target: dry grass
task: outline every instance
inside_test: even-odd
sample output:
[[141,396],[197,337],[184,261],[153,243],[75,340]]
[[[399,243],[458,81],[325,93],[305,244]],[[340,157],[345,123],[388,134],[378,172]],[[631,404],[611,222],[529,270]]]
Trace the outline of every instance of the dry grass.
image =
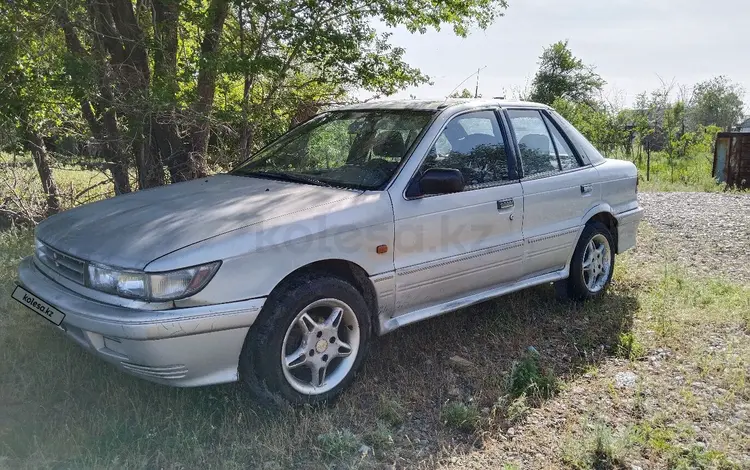
[[[398,331],[379,339],[355,385],[332,407],[322,409],[268,410],[256,405],[240,384],[183,390],[157,386],[123,374],[84,352],[55,329],[9,298],[18,261],[32,250],[29,232],[0,232],[0,468],[617,468],[635,463],[643,468],[740,468],[750,466],[750,338],[745,313],[750,311],[749,288],[685,275],[679,270],[638,263],[622,256],[611,291],[600,300],[581,305],[557,301],[550,285],[515,294]],[[614,374],[629,370],[637,374],[637,387],[621,389],[614,385]],[[470,370],[453,370],[446,360],[457,354],[475,363]],[[513,371],[523,367],[537,387],[517,387]],[[556,393],[526,394],[553,382]],[[529,346],[534,346],[533,367],[529,365]]]

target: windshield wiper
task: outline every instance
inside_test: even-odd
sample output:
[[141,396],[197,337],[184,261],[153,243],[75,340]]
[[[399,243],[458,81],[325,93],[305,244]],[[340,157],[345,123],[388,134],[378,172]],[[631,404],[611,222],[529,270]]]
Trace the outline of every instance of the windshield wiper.
[[244,171],[236,173],[242,176],[268,178],[283,181],[310,184],[327,187],[332,187],[332,185],[314,178],[301,175],[290,174],[281,172],[251,171]]

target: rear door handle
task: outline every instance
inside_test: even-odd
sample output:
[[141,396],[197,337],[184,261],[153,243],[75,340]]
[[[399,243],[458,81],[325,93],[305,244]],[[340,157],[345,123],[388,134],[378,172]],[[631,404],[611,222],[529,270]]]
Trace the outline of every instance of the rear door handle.
[[581,194],[588,194],[592,192],[593,188],[592,184],[586,184],[580,186]]
[[512,199],[505,199],[503,200],[498,200],[497,203],[497,211],[501,211],[513,208],[514,206],[514,200]]

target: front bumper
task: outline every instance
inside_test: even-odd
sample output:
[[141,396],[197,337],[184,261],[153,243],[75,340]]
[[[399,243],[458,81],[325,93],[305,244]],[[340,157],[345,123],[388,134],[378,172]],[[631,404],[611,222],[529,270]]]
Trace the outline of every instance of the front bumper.
[[91,352],[124,371],[155,382],[177,386],[198,386],[236,381],[238,377],[238,361],[247,332],[256,319],[265,301],[261,298],[223,304],[166,310],[140,310],[105,304],[79,295],[50,279],[36,267],[32,257],[27,257],[19,266],[20,285],[67,314],[60,326],[70,338]]
[[617,253],[620,254],[636,246],[636,239],[638,226],[644,215],[643,208],[637,206],[637,208],[620,213],[615,216],[617,223]]

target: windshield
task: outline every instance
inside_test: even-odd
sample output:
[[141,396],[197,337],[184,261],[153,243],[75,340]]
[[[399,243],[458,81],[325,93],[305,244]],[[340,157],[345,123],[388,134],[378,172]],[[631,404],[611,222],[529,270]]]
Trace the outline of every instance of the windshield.
[[433,112],[386,110],[367,111],[345,111],[325,113],[292,130],[233,170],[231,174],[243,176],[256,176],[314,184],[360,189],[378,189],[390,180],[411,146],[431,119]]

